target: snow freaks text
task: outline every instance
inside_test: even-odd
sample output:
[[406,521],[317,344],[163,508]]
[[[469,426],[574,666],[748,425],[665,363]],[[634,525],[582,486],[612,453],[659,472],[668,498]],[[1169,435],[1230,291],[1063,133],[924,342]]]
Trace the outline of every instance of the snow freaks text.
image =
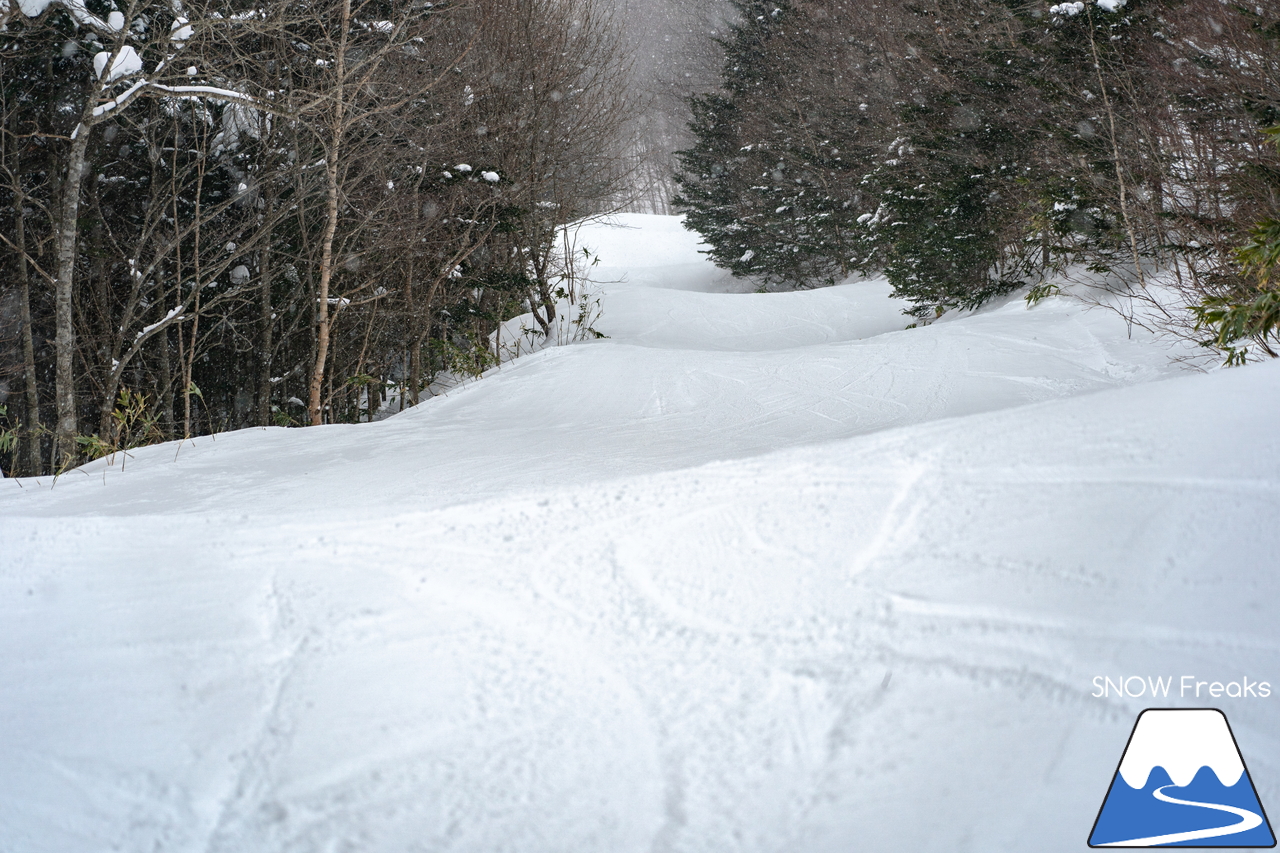
[[1092,679],[1093,689],[1092,698],[1122,697],[1127,698],[1156,697],[1165,698],[1172,696],[1185,699],[1226,698],[1238,699],[1255,698],[1269,698],[1273,692],[1269,681],[1258,681],[1245,677],[1230,681],[1204,680],[1191,675],[1173,676],[1132,676],[1116,678],[1097,676]]

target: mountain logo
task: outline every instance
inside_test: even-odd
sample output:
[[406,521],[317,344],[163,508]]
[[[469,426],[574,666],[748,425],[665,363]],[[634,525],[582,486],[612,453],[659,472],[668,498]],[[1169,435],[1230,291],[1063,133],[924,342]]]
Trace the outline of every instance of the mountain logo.
[[1146,709],[1139,715],[1089,838],[1089,847],[1184,847],[1271,848],[1277,843],[1225,715],[1218,709]]

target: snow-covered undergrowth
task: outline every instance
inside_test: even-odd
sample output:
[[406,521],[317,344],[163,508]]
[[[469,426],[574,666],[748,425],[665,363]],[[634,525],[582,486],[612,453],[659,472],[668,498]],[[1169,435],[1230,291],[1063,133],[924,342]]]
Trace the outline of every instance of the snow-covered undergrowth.
[[[454,392],[482,377],[493,368],[548,348],[601,339],[606,336],[594,327],[602,315],[603,282],[591,275],[599,260],[590,246],[578,244],[585,223],[577,223],[559,231],[559,244],[549,257],[553,271],[546,276],[554,311],[548,312],[545,305],[525,305],[529,310],[501,323],[487,339],[483,356],[472,350],[455,351],[454,366],[432,376],[421,396],[434,397]],[[406,386],[392,380],[382,391],[381,405],[374,419],[383,420],[403,412],[409,404]],[[368,409],[368,391],[361,396],[360,409]],[[598,229],[587,227],[586,232],[590,237]]]
[[786,295],[735,293],[672,218],[632,217],[584,236],[600,250],[605,339],[540,351],[382,423],[301,430],[253,430],[135,451],[125,464],[100,461],[57,481],[0,482],[0,849],[220,851],[1050,851],[1082,849],[1136,713],[1150,704],[1224,707],[1265,806],[1280,792],[1280,718],[1271,699],[1093,698],[1095,675],[1280,680],[1279,596],[1280,365],[1192,374],[1172,364],[1173,352],[1106,311],[1051,297],[1030,310],[1020,301],[911,330],[879,281]]

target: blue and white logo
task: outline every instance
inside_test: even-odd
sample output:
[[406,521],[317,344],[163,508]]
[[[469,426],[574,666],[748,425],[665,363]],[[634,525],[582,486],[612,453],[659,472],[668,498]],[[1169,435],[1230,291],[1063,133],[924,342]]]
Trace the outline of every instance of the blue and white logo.
[[1163,847],[1168,846],[1258,848],[1274,847],[1277,843],[1225,716],[1217,709],[1147,709],[1140,714],[1089,839],[1089,847]]

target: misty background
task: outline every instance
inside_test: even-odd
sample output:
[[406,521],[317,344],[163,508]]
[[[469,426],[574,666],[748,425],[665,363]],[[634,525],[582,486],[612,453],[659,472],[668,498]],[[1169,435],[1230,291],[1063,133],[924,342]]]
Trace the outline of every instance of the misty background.
[[737,14],[730,0],[602,0],[610,8],[625,38],[634,84],[636,111],[631,121],[642,166],[636,177],[638,194],[628,208],[635,212],[670,213],[669,201],[674,192],[675,152],[691,147],[693,139],[688,126],[690,115],[688,97],[717,88],[723,54],[719,41]]

